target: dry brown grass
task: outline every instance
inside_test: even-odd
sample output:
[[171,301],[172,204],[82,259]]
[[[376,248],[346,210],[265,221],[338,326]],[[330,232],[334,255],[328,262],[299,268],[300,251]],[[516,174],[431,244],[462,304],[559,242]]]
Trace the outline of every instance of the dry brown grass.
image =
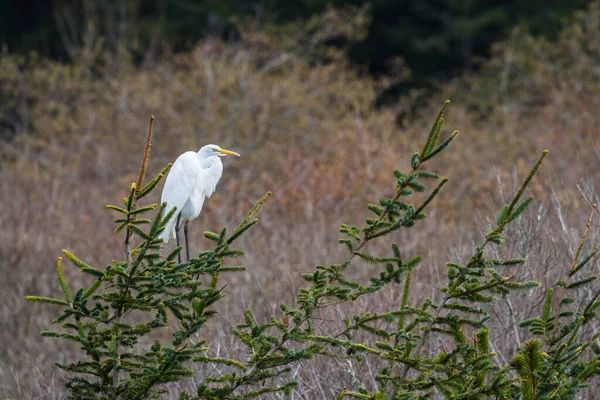
[[[38,336],[54,315],[52,307],[24,303],[24,294],[58,295],[54,261],[64,247],[92,263],[104,264],[121,255],[121,239],[112,234],[113,224],[104,204],[118,202],[135,176],[143,148],[148,115],[155,114],[155,137],[148,173],[155,173],[181,153],[211,142],[241,152],[243,158],[225,161],[225,172],[216,194],[206,203],[202,216],[191,225],[194,247],[202,249],[201,231],[233,225],[251,203],[269,189],[275,194],[262,212],[260,227],[240,244],[249,253],[243,260],[249,271],[230,279],[218,319],[203,333],[217,354],[233,354],[240,349],[226,329],[240,321],[243,308],[251,307],[259,319],[277,313],[280,301],[293,302],[303,272],[338,259],[337,231],[340,222],[358,223],[366,214],[363,205],[389,193],[393,168],[403,168],[424,137],[443,96],[453,96],[445,127],[461,129],[459,143],[439,157],[431,167],[452,179],[425,221],[417,230],[394,235],[406,254],[426,256],[413,281],[419,297],[433,296],[444,280],[444,262],[465,256],[500,202],[499,179],[508,198],[514,172],[522,175],[542,148],[550,148],[551,158],[531,189],[540,204],[514,228],[514,237],[503,251],[516,256],[529,256],[526,269],[514,272],[549,286],[570,262],[569,257],[582,230],[588,204],[597,199],[600,134],[598,80],[586,70],[577,76],[578,64],[599,55],[585,46],[592,36],[600,41],[600,30],[579,22],[588,36],[578,41],[580,31],[567,32],[558,44],[540,44],[526,35],[516,35],[478,75],[455,81],[400,130],[395,125],[393,112],[372,107],[380,83],[360,75],[338,56],[328,64],[309,63],[263,38],[250,37],[236,45],[212,41],[201,43],[192,53],[173,56],[137,69],[105,59],[93,65],[62,65],[43,60],[22,60],[5,54],[0,57],[0,117],[13,128],[4,131],[0,157],[0,395],[23,399],[63,399],[59,375],[51,362],[67,360],[77,349],[55,340]],[[293,398],[330,398],[344,386],[371,385],[376,365],[321,358],[298,366],[293,375],[301,382]],[[525,292],[491,308],[497,314],[495,344],[503,357],[509,357],[526,335],[525,330],[505,330],[511,320],[528,316],[541,302],[543,291]],[[351,305],[352,311],[377,311],[399,302],[399,292],[390,290]],[[323,316],[323,329],[329,329],[348,309],[340,309]],[[592,228],[587,243],[600,243],[600,229],[597,223]],[[73,270],[64,271],[74,285],[84,279]],[[368,266],[357,265],[356,274],[369,277]],[[577,61],[565,62],[565,47]]]

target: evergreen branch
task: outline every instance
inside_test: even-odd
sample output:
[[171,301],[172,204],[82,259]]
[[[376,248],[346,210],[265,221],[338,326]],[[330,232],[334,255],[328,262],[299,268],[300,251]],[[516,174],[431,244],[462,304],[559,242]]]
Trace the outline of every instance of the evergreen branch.
[[133,232],[141,238],[149,242],[152,238],[145,232],[136,225],[132,223],[129,223],[127,227],[129,231]]
[[244,225],[237,228],[226,241],[228,245],[232,243],[254,225],[258,223],[260,219],[255,219],[253,220],[248,222]]
[[450,104],[450,100],[446,100],[443,105],[438,114],[433,124],[427,139],[421,152],[420,157],[423,160],[427,154],[428,155],[435,144],[437,138],[443,122],[443,116],[445,111]]
[[162,179],[168,172],[172,166],[172,164],[168,163],[166,167],[161,170],[157,176],[140,189],[138,195],[138,199],[142,198],[152,191],[158,184]]
[[592,221],[594,216],[594,213],[596,209],[596,204],[593,204],[592,209],[585,228],[578,247],[569,270],[569,278],[576,272],[576,264],[583,246]]
[[395,257],[377,257],[370,254],[369,254],[356,251],[353,253],[367,263],[374,264],[400,261],[400,259]]
[[[381,236],[394,230],[403,225],[397,224],[373,233],[373,229],[379,224],[375,223],[365,230],[363,236],[349,257],[342,263],[340,273],[351,264],[352,260],[359,254],[361,249],[365,246],[367,242],[376,237]],[[309,320],[311,314],[306,313],[303,317],[295,321],[288,331],[276,342],[262,358],[263,360],[269,357],[281,349],[290,337],[289,333],[294,331],[303,324]],[[391,202],[384,209],[376,222],[383,222],[390,212],[391,205],[396,203],[402,195],[406,195],[405,190],[411,183],[410,179],[403,180],[399,179],[399,183]],[[418,152],[414,155],[411,161],[413,172],[417,172],[422,162],[433,157],[436,154],[440,152],[458,135],[458,131],[456,131],[434,150],[428,154],[425,160],[420,161]],[[255,373],[259,366],[259,362],[255,362],[251,368],[240,378],[237,385],[234,390]],[[437,187],[434,194],[428,197],[420,208],[420,211],[424,209],[447,181],[445,178]],[[314,309],[319,308],[319,302],[320,298],[325,297],[327,293],[321,293],[314,301]],[[419,214],[413,211],[410,219]],[[444,109],[448,104],[450,102],[445,102]],[[433,138],[431,133],[429,139]],[[247,218],[249,220],[250,214]]]
[[247,270],[248,269],[244,266],[223,266],[219,268],[219,272],[242,272]]
[[[487,234],[484,243],[476,248],[476,254],[470,258],[475,261],[483,254],[483,250],[490,241],[493,241],[495,235],[499,234],[510,221],[509,219],[515,206],[531,180],[541,165],[542,161],[547,156],[548,152],[546,149],[534,165],[531,171],[526,178],[509,206],[504,210],[504,206],[501,213],[504,217],[503,221],[491,232]],[[434,323],[439,317],[447,302],[453,297],[452,292],[454,289],[461,285],[466,274],[467,268],[462,268],[453,284],[448,290],[440,302],[435,308],[434,317],[434,321],[430,321],[415,349],[417,356],[427,341]],[[485,284],[476,288],[478,292],[482,290],[489,289],[507,282],[508,278],[502,280]],[[411,367],[409,364],[405,364],[400,376],[404,380],[405,380]],[[394,398],[397,390],[393,390],[389,397],[390,400]]]
[[510,222],[514,220],[524,212],[527,207],[531,204],[533,200],[533,196],[531,196],[521,202],[511,213],[508,217],[508,222]]
[[552,305],[553,295],[554,291],[553,288],[549,288],[545,299],[542,314],[542,320],[544,324],[543,327],[544,336],[547,341],[548,337],[547,327],[550,322],[550,316]]
[[220,357],[198,356],[200,357],[195,357],[191,360],[193,361],[207,363],[221,364],[230,366],[235,367],[243,371],[246,371],[246,366],[238,361],[230,359]]
[[439,153],[443,150],[459,135],[459,131],[457,130],[450,135],[436,148],[429,152],[426,156],[422,158],[421,163],[422,163],[430,159]]
[[[597,251],[598,249],[594,250],[589,256],[576,265],[580,253],[593,218],[596,207],[596,204],[593,204],[592,208],[577,250],[570,267],[568,276],[571,277],[582,268]],[[558,343],[565,337],[567,333],[562,333],[558,332],[560,324],[559,318],[555,318],[553,322],[553,331],[552,336],[548,343],[551,348]],[[578,287],[586,284],[592,281],[597,277],[591,276],[568,285],[563,282],[562,287],[563,292],[570,288]],[[600,290],[597,290],[585,309],[584,313],[588,312],[590,307],[600,295]],[[560,309],[565,303],[561,302],[558,309]]]
[[[511,217],[514,208],[519,201],[521,196],[541,166],[544,159],[548,154],[548,150],[544,150],[532,168],[516,194],[508,206],[503,206],[498,217],[498,224],[493,230],[486,234],[486,241],[481,248],[485,248],[488,243],[491,242],[501,243],[502,239],[501,233],[502,233],[507,224],[515,219]],[[524,209],[519,212],[525,211]]]
[[129,215],[134,215],[142,213],[156,209],[157,205],[158,204],[150,204],[152,205],[145,206],[128,212]]
[[239,225],[237,229],[235,230],[239,229],[247,224],[252,217],[262,206],[269,198],[272,194],[272,192],[268,191],[250,210],[246,216]]
[[580,270],[597,254],[600,249],[599,247],[597,247],[588,255],[580,262],[573,268],[571,269],[569,273],[569,277],[573,276],[575,274]]
[[569,289],[578,288],[592,282],[593,281],[597,279],[597,276],[590,276],[571,283],[564,288]]
[[[119,320],[119,324],[122,324],[124,315],[123,310],[125,299],[128,297],[133,275],[135,271],[132,267],[132,254],[130,246],[131,232],[136,230],[136,226],[128,223],[136,216],[130,214],[135,208],[135,200],[140,197],[140,190],[142,187],[145,174],[151,146],[152,132],[154,117],[151,115],[144,155],[142,161],[137,186],[134,182],[131,187],[131,191],[127,205],[127,224],[126,235],[124,243],[124,248],[126,259],[126,268],[129,273],[129,278],[124,289],[120,293],[120,304],[115,313],[115,319]],[[120,366],[120,356],[118,350],[120,343],[119,337],[116,340],[114,353],[117,355],[112,370],[112,377],[113,397],[117,398],[117,394],[119,383],[119,375],[118,371]],[[143,233],[142,237],[147,236],[143,231],[139,230],[138,234]]]
[[102,280],[100,279],[99,279],[93,283],[82,295],[82,298],[80,299],[84,300],[91,296],[100,286],[102,284]]
[[113,210],[119,212],[123,214],[127,214],[128,213],[126,209],[112,205],[106,205],[105,207],[108,209]]
[[541,155],[536,162],[530,172],[526,178],[523,182],[520,188],[509,205],[506,212],[506,216],[502,224],[505,225],[510,221],[510,217],[513,212],[514,208],[519,201],[521,196],[541,166],[542,162],[549,152],[548,150],[544,150]]
[[124,203],[125,203],[128,214],[131,211],[135,208],[135,202],[136,186],[135,182],[133,182],[130,187],[130,192],[128,197],[124,199]]
[[[412,269],[408,271],[404,286],[403,291],[401,302],[400,310],[404,310],[408,303],[408,298],[410,287],[412,276]],[[404,327],[404,322],[405,316],[406,315],[402,314],[399,316],[398,327],[398,331],[402,331]]]
[[[42,335],[78,341],[89,360],[57,366],[76,375],[66,383],[73,396],[79,398],[140,399],[157,397],[166,390],[159,386],[192,375],[192,370],[186,366],[188,361],[226,366],[226,370],[204,376],[194,398],[248,399],[268,393],[289,394],[296,382],[279,382],[272,379],[286,379],[292,369],[283,367],[321,354],[364,362],[365,354],[378,359],[383,369],[374,378],[378,389],[343,390],[337,397],[417,399],[437,394],[458,400],[481,398],[553,398],[574,396],[593,375],[600,375],[600,347],[596,342],[600,332],[587,339],[585,324],[595,320],[600,303],[600,288],[593,293],[583,311],[575,295],[560,299],[559,311],[553,315],[554,288],[547,292],[540,318],[531,318],[520,324],[542,338],[526,342],[508,366],[499,363],[490,351],[489,332],[485,325],[490,316],[476,304],[495,300],[513,290],[535,286],[535,282],[510,282],[499,267],[523,264],[525,259],[490,259],[485,256],[485,248],[490,242],[501,243],[504,228],[524,212],[533,198],[520,199],[545,156],[544,152],[511,202],[503,206],[497,217],[496,226],[475,249],[468,262],[448,263],[448,282],[436,304],[429,297],[419,306],[409,307],[413,269],[421,259],[419,255],[404,262],[397,245],[392,245],[393,257],[377,257],[364,250],[368,242],[402,227],[409,228],[426,215],[422,213],[448,179],[442,179],[418,208],[399,199],[425,189],[416,179],[438,179],[437,174],[419,171],[420,165],[441,151],[453,140],[452,136],[438,145],[446,102],[432,127],[422,152],[411,155],[411,174],[397,172],[393,198],[381,198],[381,206],[370,204],[367,208],[378,216],[360,228],[342,224],[341,231],[349,236],[339,242],[349,247],[349,253],[341,263],[315,267],[314,272],[302,275],[311,288],[301,288],[294,309],[282,303],[283,318],[273,315],[267,323],[261,323],[248,309],[244,313],[244,322],[231,332],[250,350],[246,361],[206,356],[208,349],[192,339],[218,311],[210,306],[225,295],[219,284],[219,273],[245,270],[240,266],[223,266],[224,260],[244,253],[228,246],[259,221],[253,216],[271,194],[267,193],[250,211],[228,238],[225,228],[220,233],[206,232],[204,236],[213,241],[214,249],[203,251],[188,262],[174,263],[180,247],[165,258],[160,254],[160,239],[156,239],[170,216],[164,217],[165,205],[161,205],[148,234],[140,228],[145,220],[137,217],[154,206],[136,207],[138,200],[157,185],[163,174],[142,187],[149,155],[152,120],[138,182],[131,186],[125,209],[113,206],[107,207],[124,215],[115,221],[125,230],[125,261],[113,261],[103,269],[95,269],[65,250],[66,258],[82,271],[98,278],[90,287],[79,289],[73,297],[63,275],[61,257],[57,264],[58,279],[67,301],[28,295],[27,300],[66,306],[56,319],[68,333],[43,331]],[[375,292],[389,284],[400,284],[404,281],[399,309],[379,314],[356,314],[344,319],[345,330],[315,335],[324,309]],[[344,273],[357,258],[373,264],[383,264],[366,283],[351,280]],[[172,346],[157,341],[143,353],[135,351],[135,346],[157,328],[173,329]],[[568,274],[571,278],[594,257],[598,249],[580,260],[584,240],[591,223],[591,215]],[[430,346],[432,337],[451,341],[450,349],[443,347],[432,355],[422,355]],[[593,275],[574,281],[556,283],[564,291],[579,287],[597,278]],[[124,318],[133,310],[149,315],[148,319],[130,324]],[[144,240],[131,251],[132,234],[138,234]],[[344,348],[346,354],[326,350],[325,345]],[[355,339],[355,333],[375,340]],[[97,293],[103,282],[107,282],[106,290]],[[206,274],[201,281],[193,276],[198,273]],[[242,394],[234,395],[242,386],[247,387]]]
[[415,215],[417,215],[424,211],[425,209],[434,198],[440,191],[443,186],[448,182],[448,178],[443,178],[436,187],[428,196],[419,207],[415,212]]
[[[149,235],[151,238],[155,238],[158,234],[160,229],[165,227],[164,226],[165,222],[163,218],[164,213],[166,208],[166,203],[162,203],[160,206],[158,211],[151,226],[149,231]],[[175,205],[173,208],[175,211],[177,208]]]
[[69,303],[63,300],[45,297],[39,296],[25,296],[25,300],[35,302],[40,302],[44,303],[55,304],[69,307]]
[[[398,221],[398,222],[383,229],[377,231],[373,233],[367,233],[368,236],[366,236],[367,240],[371,240],[385,235],[393,231],[398,229],[403,226],[403,225],[402,221]],[[355,249],[358,250],[362,248],[362,247],[359,242],[359,246]]]
[[[372,228],[366,231],[365,237],[367,241],[387,234],[398,229],[406,224],[407,225],[418,217],[423,216],[422,212],[438,194],[443,186],[448,182],[448,178],[444,178],[421,204],[418,209],[410,214],[410,218],[406,221],[399,220],[398,222],[385,228],[372,233]],[[387,215],[389,211],[389,207],[386,207],[380,218],[376,221],[382,221]],[[397,195],[393,198],[392,203],[396,202],[401,195],[402,188],[397,191]],[[357,250],[358,250],[362,247],[360,244]],[[374,223],[372,227],[376,226]]]
[[71,263],[76,266],[80,269],[87,269],[85,268],[91,269],[95,269],[89,265],[78,258],[73,254],[67,250],[63,249],[62,251],[64,255],[68,258]]
[[70,290],[66,282],[63,274],[62,265],[62,257],[57,258],[57,269],[58,279],[61,287],[68,303],[72,303],[72,298]]
[[499,213],[496,220],[496,225],[498,226],[502,225],[505,220],[506,219],[509,206],[508,204],[504,204],[499,212]]

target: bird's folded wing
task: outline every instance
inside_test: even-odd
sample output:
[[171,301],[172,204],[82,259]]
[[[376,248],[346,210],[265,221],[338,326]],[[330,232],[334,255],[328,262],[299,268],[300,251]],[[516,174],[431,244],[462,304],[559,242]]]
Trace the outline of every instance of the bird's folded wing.
[[177,217],[192,194],[194,188],[197,175],[196,171],[200,168],[195,152],[188,152],[183,154],[176,160],[168,174],[162,194],[161,200],[161,204],[165,202],[167,203],[166,213],[170,212],[173,207],[177,207],[177,211],[167,224],[161,236],[166,243],[170,236],[174,234],[174,229]]

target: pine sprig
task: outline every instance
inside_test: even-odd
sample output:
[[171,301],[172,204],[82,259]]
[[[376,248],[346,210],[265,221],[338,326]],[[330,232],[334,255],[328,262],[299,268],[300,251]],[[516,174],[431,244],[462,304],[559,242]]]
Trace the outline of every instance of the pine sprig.
[[[137,205],[139,201],[153,190],[169,169],[170,164],[145,186],[144,182],[151,143],[153,117],[146,143],[146,148],[137,182],[131,185],[123,207],[108,205],[108,209],[118,213],[116,233],[124,234],[125,260],[112,262],[104,267],[93,266],[67,250],[63,250],[64,257],[83,273],[94,276],[96,280],[90,286],[78,289],[74,296],[63,273],[62,258],[57,259],[57,277],[65,299],[28,295],[25,300],[62,306],[64,310],[53,321],[62,324],[63,332],[43,331],[42,336],[76,341],[81,344],[82,360],[58,366],[69,374],[66,384],[73,398],[111,398],[138,399],[153,398],[164,392],[164,385],[193,375],[193,371],[185,364],[192,362],[231,367],[243,372],[249,368],[245,362],[211,355],[208,347],[191,339],[201,333],[209,320],[217,315],[214,306],[224,295],[223,288],[218,287],[220,276],[246,270],[244,266],[224,264],[244,252],[231,246],[236,239],[246,234],[258,223],[258,219],[251,219],[270,196],[270,191],[253,206],[237,228],[228,237],[226,228],[219,234],[206,234],[216,241],[213,249],[206,250],[188,262],[175,263],[180,247],[165,257],[161,256],[159,235],[175,211],[166,212],[165,203],[157,208],[157,204]],[[131,351],[142,339],[151,337],[168,326],[173,338],[165,341],[165,334],[149,350]],[[273,383],[252,392],[257,396],[263,393],[288,392],[294,383],[280,385]],[[257,374],[240,383],[243,387],[263,385],[270,374]],[[228,382],[235,381],[235,374],[223,373],[216,381]],[[206,286],[195,277],[204,273],[211,281]],[[137,311],[136,324],[132,325],[128,320],[132,311]],[[134,235],[138,237],[139,244],[133,248]],[[144,217],[154,212],[153,219]],[[219,392],[216,388],[205,393]],[[178,324],[169,324],[173,318]]]
[[[518,266],[527,264],[527,258],[489,257],[489,247],[502,245],[509,226],[533,203],[533,197],[522,198],[548,152],[544,151],[509,203],[502,206],[496,217],[496,223],[473,250],[468,259],[446,262],[447,280],[440,289],[440,294],[416,304],[412,294],[425,285],[417,268],[426,263],[420,255],[406,255],[396,243],[388,254],[373,254],[369,244],[402,229],[408,238],[426,216],[425,212],[449,181],[435,172],[421,170],[424,164],[440,154],[457,136],[458,130],[441,140],[447,101],[437,115],[421,151],[410,155],[408,171],[394,170],[389,194],[366,205],[371,217],[362,224],[341,224],[339,242],[348,255],[336,263],[321,265],[301,275],[304,282],[293,304],[280,304],[280,311],[264,320],[248,308],[230,335],[247,349],[236,359],[220,355],[203,336],[207,325],[218,316],[216,305],[228,293],[222,277],[247,270],[231,261],[245,252],[232,246],[259,222],[255,215],[271,195],[270,191],[252,207],[236,228],[204,233],[211,246],[187,262],[176,262],[182,247],[162,256],[159,235],[176,210],[166,213],[166,205],[142,204],[140,200],[153,191],[169,169],[170,164],[144,185],[151,143],[152,117],[139,176],[124,199],[124,207],[106,206],[117,214],[115,232],[123,234],[125,257],[103,267],[90,265],[65,249],[62,254],[81,272],[95,277],[94,283],[72,292],[63,273],[61,257],[57,262],[57,276],[64,299],[27,295],[26,300],[61,306],[55,331],[43,331],[41,336],[78,342],[82,352],[76,361],[57,365],[67,373],[66,385],[72,398],[114,398],[133,399],[156,398],[165,392],[165,385],[193,376],[192,363],[216,366],[210,374],[196,377],[196,393],[181,393],[181,399],[249,399],[271,394],[288,396],[297,384],[292,373],[296,364],[308,365],[316,357],[337,357],[359,363],[371,358],[381,369],[368,389],[358,384],[353,390],[341,389],[335,398],[388,399],[426,399],[436,394],[456,400],[487,398],[572,398],[600,373],[600,333],[591,334],[587,325],[596,320],[600,301],[600,289],[594,288],[597,276],[590,270],[599,248],[581,257],[584,241],[593,218],[593,210],[566,278],[547,289],[539,315],[520,322],[533,338],[524,342],[509,364],[491,350],[489,304],[520,290],[533,290],[541,284],[519,279]],[[332,332],[321,322],[323,311],[395,286],[401,295],[382,312],[353,314],[340,307],[340,328]],[[151,342],[156,339],[149,349],[138,344]],[[169,337],[157,333],[168,330]],[[585,302],[578,294],[586,292]]]

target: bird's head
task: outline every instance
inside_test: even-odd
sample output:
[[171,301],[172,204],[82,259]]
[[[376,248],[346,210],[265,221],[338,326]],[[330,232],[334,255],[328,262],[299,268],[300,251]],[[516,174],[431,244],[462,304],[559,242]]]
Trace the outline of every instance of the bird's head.
[[200,150],[199,153],[203,158],[207,158],[213,156],[223,157],[229,155],[240,156],[240,154],[229,150],[224,149],[219,146],[212,144],[203,146]]

